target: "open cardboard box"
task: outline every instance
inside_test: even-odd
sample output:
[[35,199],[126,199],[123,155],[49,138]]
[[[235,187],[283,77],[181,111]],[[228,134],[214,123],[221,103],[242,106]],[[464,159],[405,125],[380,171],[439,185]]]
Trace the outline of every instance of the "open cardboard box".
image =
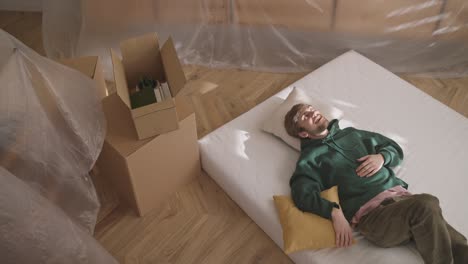
[[103,100],[103,108],[107,121],[107,134],[102,151],[96,163],[96,167],[100,174],[112,183],[123,202],[131,206],[140,217],[162,205],[165,200],[181,186],[189,182],[200,174],[201,170],[200,164],[195,115],[189,97],[182,92],[176,96],[175,101],[178,116],[180,120],[178,125],[179,129],[153,137],[141,140],[137,139],[132,124],[132,116],[126,105],[121,103],[120,97],[116,94],[110,95]]
[[[111,53],[114,75],[114,79],[118,96],[131,115],[131,119],[136,130],[138,139],[144,139],[178,129],[179,119],[176,108],[175,98],[187,83],[171,37],[166,41],[160,50],[159,47],[159,41],[156,33],[151,33],[142,36],[126,40],[120,44],[122,59],[111,49]],[[172,97],[165,100],[134,109],[132,109],[130,99],[130,88],[136,87],[139,79],[144,76],[150,77],[163,83],[167,81]]]
[[75,69],[94,80],[97,83],[98,93],[101,99],[107,96],[108,94],[104,77],[102,67],[99,60],[99,57],[95,56],[89,56],[87,57],[80,57],[68,59],[62,59],[58,60],[58,62],[71,68]]

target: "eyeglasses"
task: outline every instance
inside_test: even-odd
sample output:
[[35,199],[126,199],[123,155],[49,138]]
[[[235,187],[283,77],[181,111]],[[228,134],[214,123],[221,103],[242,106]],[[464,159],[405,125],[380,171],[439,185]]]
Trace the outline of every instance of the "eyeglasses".
[[311,112],[315,111],[312,106],[306,106],[308,107],[304,107],[300,112],[299,110],[293,118],[294,123],[296,123],[300,120],[302,120],[304,119],[304,115]]

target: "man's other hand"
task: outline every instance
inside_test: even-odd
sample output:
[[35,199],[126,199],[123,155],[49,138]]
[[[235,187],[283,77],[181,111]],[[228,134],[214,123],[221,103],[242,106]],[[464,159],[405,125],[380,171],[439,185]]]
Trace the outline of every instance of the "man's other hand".
[[353,238],[352,235],[352,230],[341,209],[334,208],[333,207],[331,217],[332,215],[332,220],[336,236],[336,246],[339,247],[347,247],[351,246]]
[[379,154],[375,154],[371,155],[367,155],[356,160],[359,162],[362,162],[358,168],[356,170],[357,175],[360,177],[368,177],[372,176],[381,169],[384,163],[384,159],[383,155]]

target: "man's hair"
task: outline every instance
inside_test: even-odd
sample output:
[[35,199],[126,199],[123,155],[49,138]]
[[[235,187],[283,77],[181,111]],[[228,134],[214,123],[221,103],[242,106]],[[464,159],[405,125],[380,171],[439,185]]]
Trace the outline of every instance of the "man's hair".
[[297,116],[296,116],[299,111],[308,105],[300,103],[295,105],[289,110],[285,116],[284,121],[284,125],[286,130],[289,135],[300,139],[299,134],[298,136],[299,132],[303,131],[303,129],[299,127],[297,120]]

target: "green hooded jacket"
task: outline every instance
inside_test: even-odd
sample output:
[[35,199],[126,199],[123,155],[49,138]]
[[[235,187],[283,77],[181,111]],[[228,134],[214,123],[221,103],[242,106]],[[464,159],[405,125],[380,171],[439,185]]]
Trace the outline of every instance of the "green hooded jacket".
[[[301,139],[301,154],[296,166],[295,171],[290,179],[291,195],[295,204],[300,210],[316,214],[330,220],[332,208],[337,205],[320,197],[320,192],[337,185],[341,207],[346,218],[349,222],[362,205],[383,191],[398,185],[408,188],[408,184],[396,177],[391,167],[398,166],[403,158],[403,151],[396,142],[380,134],[356,129],[351,127],[340,129],[337,119],[331,121],[328,128],[329,132],[324,139]],[[359,177],[356,172],[357,167],[362,163],[356,160],[366,155],[382,153],[384,160],[384,166],[371,177]]]

